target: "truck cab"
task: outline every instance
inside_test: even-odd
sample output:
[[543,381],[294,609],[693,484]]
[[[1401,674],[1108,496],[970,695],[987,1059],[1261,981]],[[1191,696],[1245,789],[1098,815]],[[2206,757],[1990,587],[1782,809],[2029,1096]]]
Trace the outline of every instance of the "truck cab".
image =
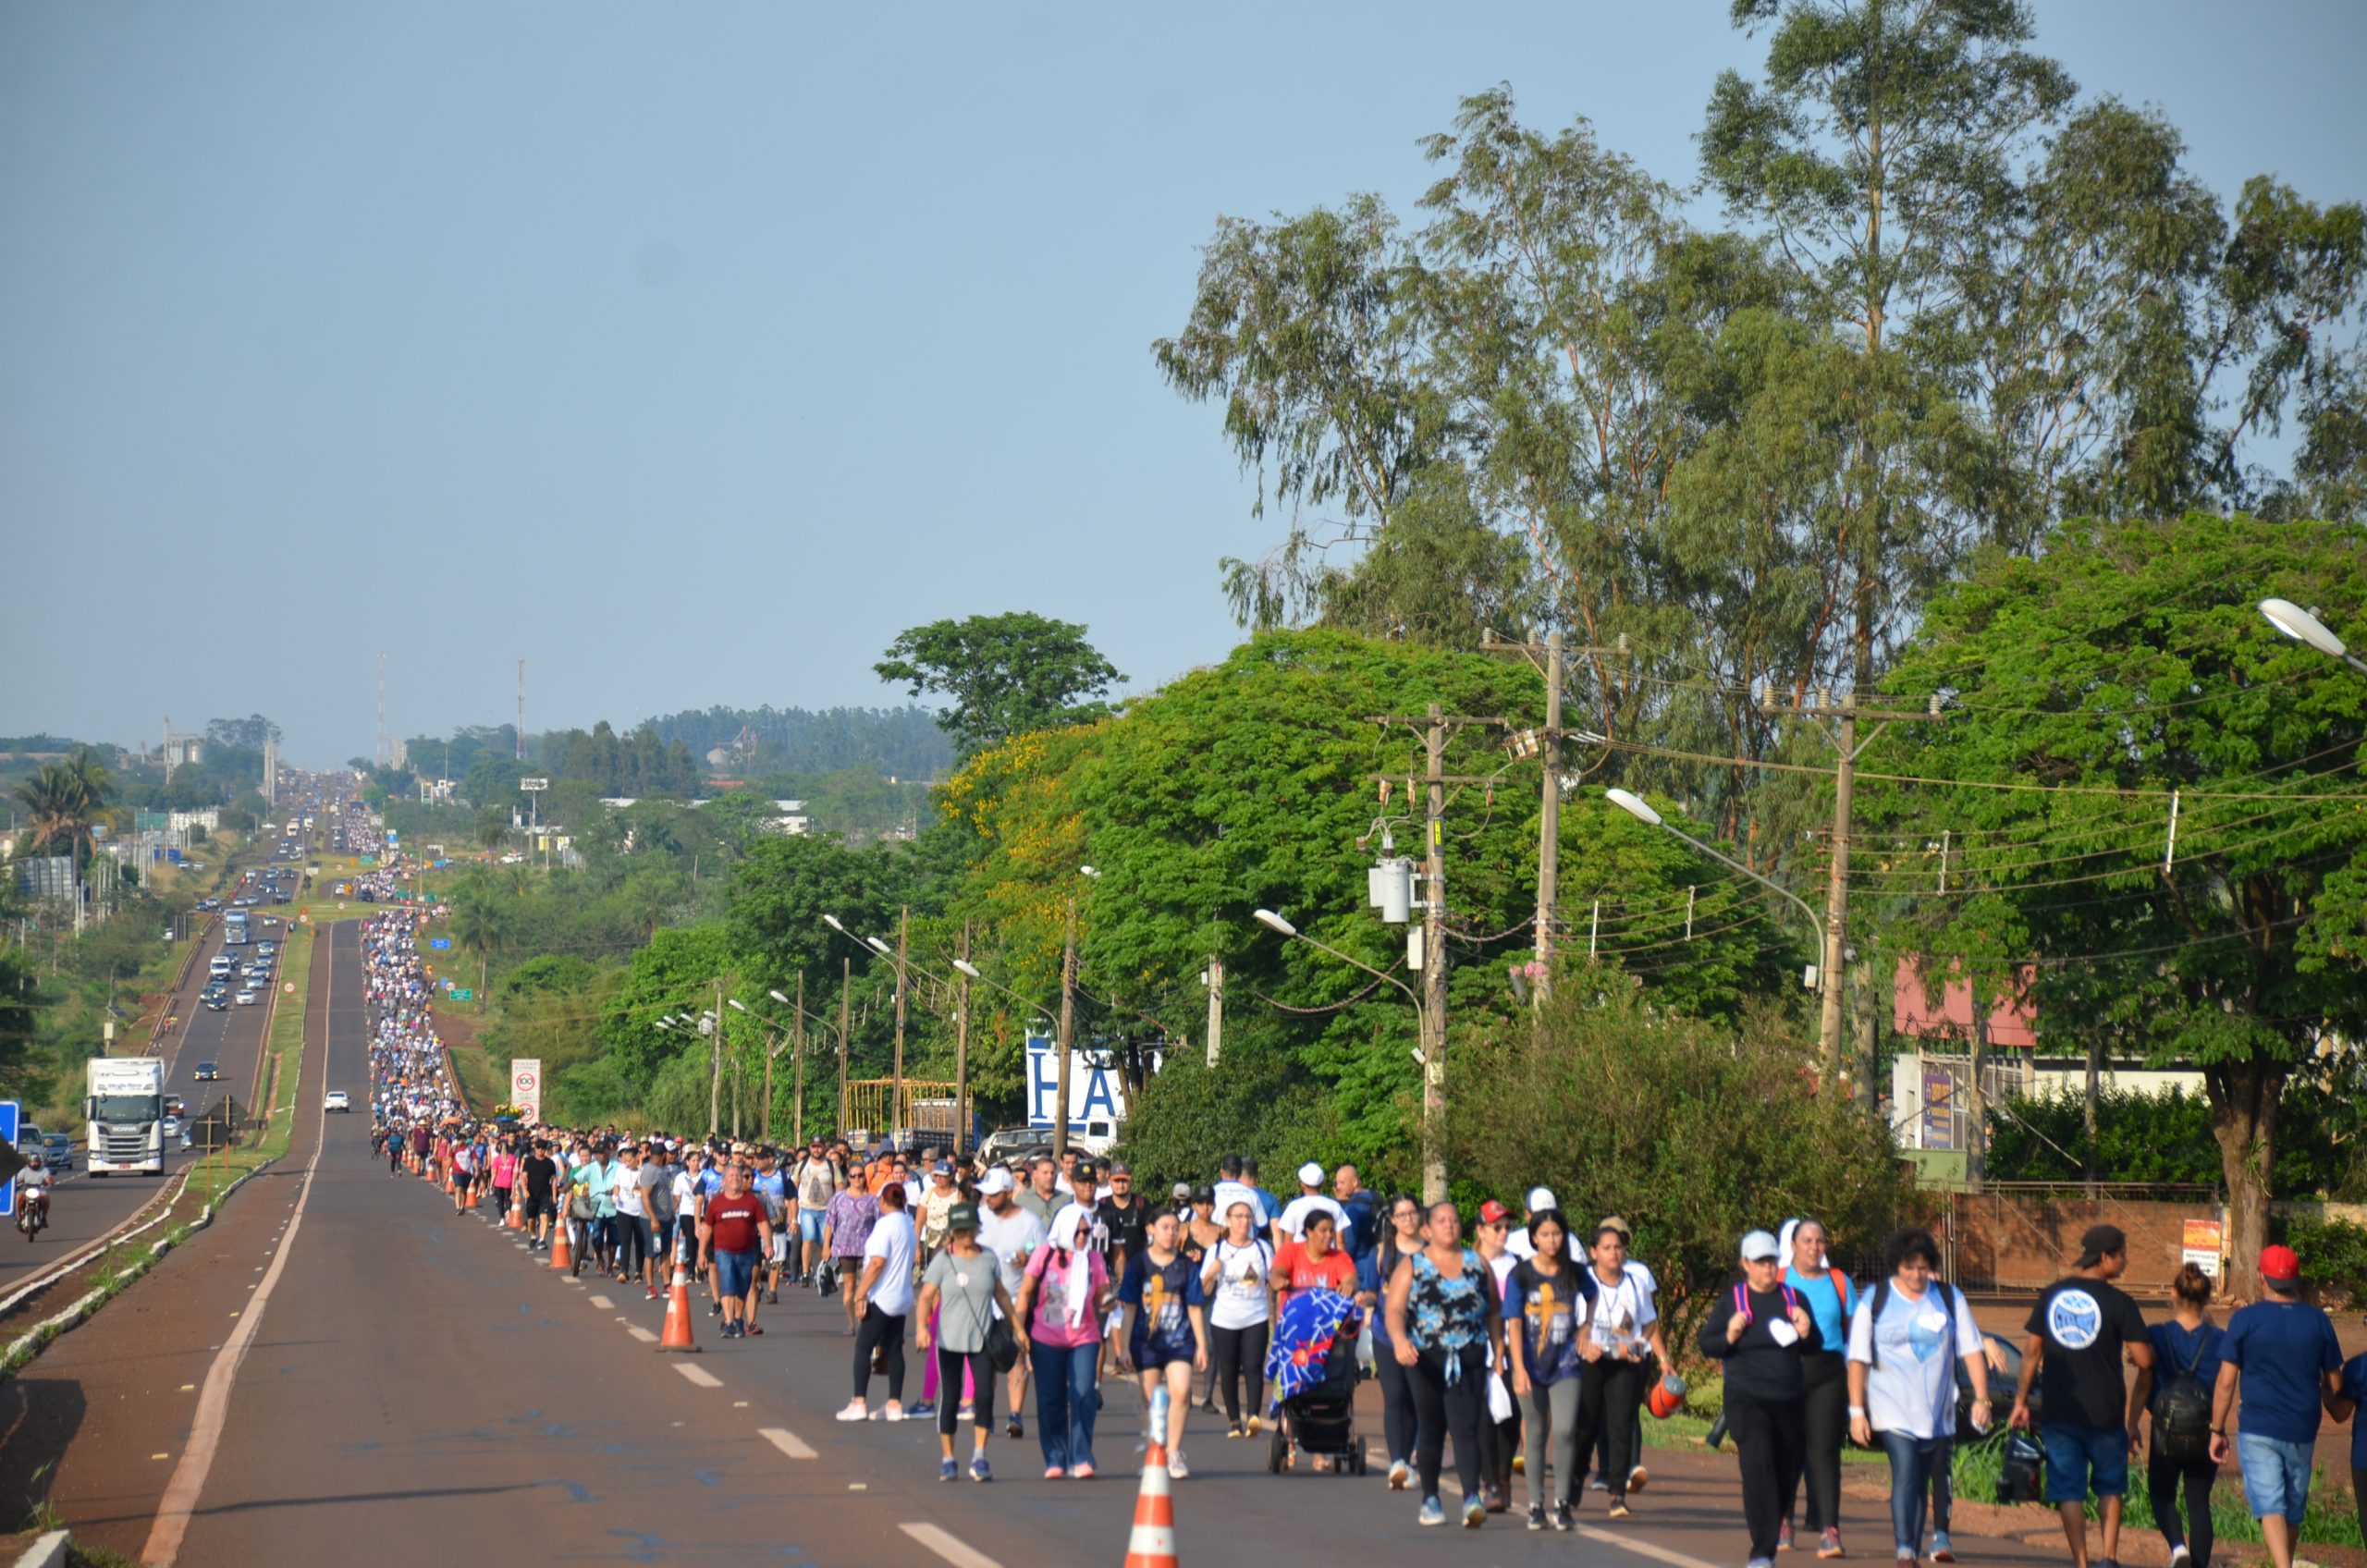
[[159,1058],[141,1056],[118,1058],[95,1057],[88,1062],[88,1093],[83,1106],[88,1126],[84,1169],[93,1177],[124,1170],[161,1175],[164,1170],[165,1064]]

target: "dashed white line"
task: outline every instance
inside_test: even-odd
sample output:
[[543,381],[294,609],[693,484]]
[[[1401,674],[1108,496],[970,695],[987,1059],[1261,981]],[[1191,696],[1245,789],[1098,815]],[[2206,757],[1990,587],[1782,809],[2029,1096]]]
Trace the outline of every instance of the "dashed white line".
[[955,1568],[1001,1568],[1000,1563],[933,1524],[920,1523],[904,1523],[898,1526],[901,1531],[928,1549]]
[[1719,1568],[1707,1561],[1628,1536],[1578,1523],[1575,1527],[1576,1533],[1597,1542],[1615,1547],[1666,1564],[1671,1568]]
[[788,1458],[793,1460],[811,1460],[817,1457],[817,1452],[809,1444],[784,1427],[761,1428],[758,1433]]
[[721,1379],[705,1371],[704,1367],[689,1362],[677,1362],[673,1364],[676,1370],[693,1385],[704,1388],[717,1388],[722,1386]]
[[588,1297],[589,1303],[600,1310],[607,1311],[613,1310],[615,1303],[607,1297],[600,1294],[593,1294]]
[[637,1340],[645,1343],[655,1343],[658,1341],[659,1335],[639,1325],[627,1323],[627,1331]]

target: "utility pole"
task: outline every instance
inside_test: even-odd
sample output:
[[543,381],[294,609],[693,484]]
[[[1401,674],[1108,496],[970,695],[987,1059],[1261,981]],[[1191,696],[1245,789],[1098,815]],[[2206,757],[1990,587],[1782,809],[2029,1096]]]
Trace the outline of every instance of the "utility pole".
[[[1610,646],[1565,648],[1564,633],[1555,630],[1543,645],[1483,639],[1483,652],[1522,654],[1539,668],[1546,690],[1546,723],[1536,735],[1542,769],[1536,922],[1536,956],[1540,974],[1535,991],[1540,1004],[1551,996],[1554,945],[1558,933],[1558,838],[1562,790],[1561,771],[1565,677],[1567,655],[1572,653],[1599,661],[1606,657],[1625,657],[1628,653],[1624,639]],[[1582,730],[1577,733],[1580,740],[1600,740]]]
[[1445,729],[1441,704],[1429,704],[1426,741],[1427,783],[1425,804],[1425,870],[1429,891],[1424,912],[1423,1003],[1420,1019],[1424,1061],[1423,1125],[1423,1164],[1426,1204],[1437,1204],[1446,1197],[1446,1176],[1442,1142],[1445,1098],[1445,1024],[1447,962],[1443,929],[1445,902],[1441,822],[1444,802],[1443,759]]
[[897,1146],[902,1147],[906,1119],[904,1065],[906,1022],[907,947],[909,924],[909,905],[901,909],[896,957],[895,1016],[895,1036],[890,1114],[891,1133]]
[[800,1150],[805,1146],[803,1130],[803,1062],[805,1040],[804,976],[801,969],[798,979],[793,1055],[793,1101],[792,1137]]
[[[1845,1070],[1843,997],[1855,767],[1859,757],[1894,724],[1943,717],[1936,694],[1921,711],[1878,706],[1888,699],[1870,697],[1864,704],[1853,693],[1835,703],[1829,687],[1781,704],[1771,696],[1760,704],[1765,715],[1801,717],[1836,748],[1834,823],[1829,864],[1825,925],[1819,974],[1820,1007],[1819,1046],[1822,1074],[1827,1081],[1837,1081]],[[1871,1109],[1876,1097],[1876,1065],[1870,1045],[1865,1060],[1857,1063],[1855,1092],[1859,1107]],[[1860,741],[1857,725],[1861,718],[1877,720],[1874,729]]]
[[1206,1064],[1212,1069],[1216,1067],[1220,1057],[1224,979],[1223,960],[1219,956],[1211,954],[1204,978],[1208,992],[1206,1053]]
[[1498,717],[1446,716],[1439,704],[1430,704],[1423,717],[1375,716],[1368,723],[1419,727],[1424,736],[1426,766],[1424,808],[1424,878],[1429,888],[1418,949],[1409,942],[1408,966],[1420,970],[1419,1035],[1424,1081],[1422,1106],[1423,1187],[1425,1203],[1443,1202],[1447,1194],[1443,1144],[1443,1120],[1446,1099],[1446,1057],[1447,955],[1444,938],[1445,896],[1442,821],[1447,784],[1490,784],[1491,778],[1447,776],[1443,770],[1445,741],[1449,729],[1463,726],[1506,727],[1506,720]]
[[1075,935],[1075,900],[1073,893],[1067,900],[1061,976],[1061,1002],[1059,1024],[1059,1057],[1057,1070],[1057,1102],[1053,1130],[1053,1151],[1056,1161],[1064,1157],[1067,1150],[1076,971]]
[[[956,1074],[953,1141],[954,1158],[959,1161],[966,1157],[969,1120],[967,1112],[969,1093],[968,1037],[970,1020],[970,984],[968,974],[957,966],[959,990],[957,1000]],[[964,962],[968,962],[971,937],[971,922],[965,919],[961,940],[960,956]]]
[[851,1011],[852,958],[842,958],[842,981],[838,1057],[838,1108],[837,1133],[842,1138],[848,1132],[847,1077]]
[[717,1133],[719,1126],[719,1097],[721,1069],[721,1047],[724,1026],[723,984],[718,976],[715,982],[716,998],[711,1036],[710,1109],[708,1135],[711,1140]]

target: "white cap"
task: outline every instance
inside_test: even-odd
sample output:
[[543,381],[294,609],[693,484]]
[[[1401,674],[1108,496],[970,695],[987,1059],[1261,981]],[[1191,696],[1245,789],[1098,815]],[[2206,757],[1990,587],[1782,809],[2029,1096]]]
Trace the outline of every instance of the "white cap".
[[1741,1237],[1740,1256],[1745,1262],[1775,1258],[1780,1256],[1776,1237],[1763,1229],[1754,1229]]
[[1526,1200],[1527,1212],[1533,1215],[1547,1209],[1553,1209],[1559,1207],[1552,1192],[1545,1187],[1539,1186],[1529,1189]]
[[1011,1191],[1014,1183],[1009,1170],[1000,1167],[992,1167],[978,1180],[977,1190],[982,1195],[998,1194]]
[[1319,1163],[1310,1161],[1301,1167],[1298,1172],[1299,1181],[1305,1185],[1318,1185],[1322,1182],[1325,1173]]

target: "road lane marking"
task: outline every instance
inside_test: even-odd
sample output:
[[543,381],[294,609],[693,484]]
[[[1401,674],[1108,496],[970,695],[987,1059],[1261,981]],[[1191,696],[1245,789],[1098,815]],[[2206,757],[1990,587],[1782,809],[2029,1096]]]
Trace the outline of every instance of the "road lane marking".
[[1720,1568],[1707,1561],[1625,1535],[1577,1523],[1574,1527],[1576,1534],[1602,1544],[1610,1545],[1666,1564],[1671,1568]]
[[786,1457],[792,1460],[813,1460],[819,1456],[812,1446],[788,1429],[779,1427],[760,1428],[758,1435],[764,1438]]
[[612,1310],[614,1306],[613,1301],[605,1295],[595,1294],[588,1297],[589,1303],[603,1311]]
[[660,1338],[657,1334],[641,1326],[628,1323],[627,1328],[629,1333],[638,1341],[647,1343],[656,1343]]
[[920,1523],[904,1523],[898,1526],[901,1531],[928,1549],[955,1568],[1002,1568],[1000,1563],[933,1524]]
[[[239,1366],[252,1342],[272,1293],[283,1273],[300,1226],[325,1144],[325,1115],[316,1123],[316,1142],[285,1231],[263,1280],[244,1310],[208,1370],[194,1414],[189,1441],[167,1483],[140,1561],[154,1568],[169,1568],[178,1556],[226,1426],[230,1394]],[[327,985],[330,1007],[334,1008],[334,955],[332,951]],[[325,1017],[323,1044],[324,1072],[330,1043]]]
[[676,1370],[693,1385],[704,1388],[718,1388],[722,1386],[721,1380],[696,1365],[685,1362],[678,1362],[674,1364]]

